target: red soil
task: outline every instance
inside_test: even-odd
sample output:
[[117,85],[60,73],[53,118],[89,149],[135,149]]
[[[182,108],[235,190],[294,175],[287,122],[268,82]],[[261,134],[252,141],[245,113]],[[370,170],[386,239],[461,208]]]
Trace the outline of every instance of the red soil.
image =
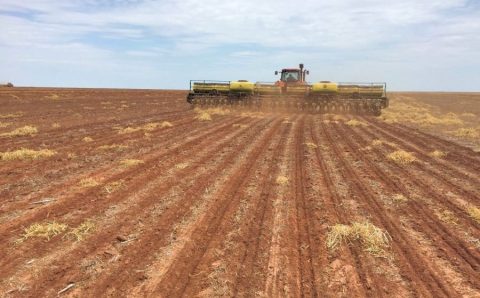
[[[0,123],[9,123],[0,133],[27,125],[38,127],[38,133],[32,136],[0,137],[0,153],[22,148],[56,150],[54,157],[25,161],[0,161],[0,294],[7,297],[53,297],[72,284],[61,296],[151,296],[155,297],[234,296],[480,296],[480,223],[469,215],[468,208],[480,206],[480,154],[454,143],[399,124],[387,124],[375,118],[346,116],[337,121],[330,115],[248,114],[240,111],[214,116],[212,121],[199,121],[186,103],[183,91],[14,88],[0,91]],[[326,237],[335,224],[350,224],[355,221],[368,221],[388,233],[392,237],[385,258],[372,256],[356,241],[341,244],[335,252],[326,247]],[[74,228],[86,221],[94,223],[95,229],[78,242],[64,233],[47,239],[33,237],[18,242],[27,226],[54,220]],[[418,160],[408,165],[399,165],[387,159],[385,155],[399,149],[413,153]],[[169,121],[173,126],[120,134],[121,128],[141,126]],[[144,162],[127,168],[121,166],[122,159],[138,159]],[[99,185],[82,188],[80,181],[92,177]],[[444,158],[434,158],[428,154],[436,149],[448,153]],[[353,117],[367,126],[350,126],[345,123]],[[449,221],[439,215],[446,211],[455,219]],[[288,177],[288,183],[277,183],[278,176]],[[407,198],[404,202],[393,199],[398,193]],[[382,140],[382,144],[372,145],[373,140]],[[98,147],[123,144],[116,148]]]

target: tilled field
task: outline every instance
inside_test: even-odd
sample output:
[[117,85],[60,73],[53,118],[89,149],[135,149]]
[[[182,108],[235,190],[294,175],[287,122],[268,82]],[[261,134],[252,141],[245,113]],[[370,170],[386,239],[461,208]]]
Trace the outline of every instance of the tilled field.
[[[212,296],[389,296],[405,297],[412,296],[480,296],[480,154],[461,146],[399,124],[388,124],[375,118],[354,116],[247,113],[241,111],[213,113],[211,121],[203,121],[184,101],[184,91],[39,89],[0,90],[0,199],[0,294],[7,297],[37,297],[72,296],[76,297],[127,296],[173,297]],[[7,159],[6,153],[20,149],[53,150],[55,154],[36,159]],[[23,126],[35,126],[37,132],[24,136],[3,135]],[[399,150],[409,153],[415,160],[392,160],[386,156]],[[53,232],[37,233],[42,226],[58,226]],[[356,224],[367,228],[350,234]]]

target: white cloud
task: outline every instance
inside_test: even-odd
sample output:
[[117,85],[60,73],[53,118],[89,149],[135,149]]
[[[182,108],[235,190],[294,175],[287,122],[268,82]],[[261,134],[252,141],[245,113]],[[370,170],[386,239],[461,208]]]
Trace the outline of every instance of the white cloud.
[[[32,9],[40,12],[36,18],[36,24],[49,27],[65,26],[74,34],[102,31],[109,34],[130,37],[143,37],[147,37],[151,34],[177,38],[180,42],[184,38],[200,40],[214,46],[220,43],[254,43],[259,45],[280,47],[288,43],[298,46],[319,46],[342,47],[367,46],[372,42],[379,42],[389,38],[391,32],[409,25],[420,25],[445,19],[444,11],[462,7],[465,1],[458,0],[430,1],[426,2],[414,0],[396,1],[367,0],[360,3],[354,0],[345,0],[325,2],[310,0],[299,3],[292,1],[244,1],[240,2],[219,0],[150,1],[141,2],[135,1],[87,1],[90,5],[78,1],[74,1],[67,5],[64,1],[33,1],[33,4],[18,4],[18,1],[7,0],[3,5],[5,10],[17,10]],[[120,29],[121,26],[132,26],[137,29]]]
[[[466,0],[431,0],[427,1],[409,0],[400,1],[368,0],[361,1],[349,0],[327,1],[305,0],[300,2],[271,0],[259,1],[244,0],[240,2],[219,0],[149,1],[123,0],[81,1],[39,0],[29,1],[3,0],[1,11],[7,11],[11,14],[0,14],[0,27],[7,28],[0,36],[0,54],[19,61],[67,62],[79,57],[91,64],[126,65],[144,59],[145,65],[152,59],[157,63],[181,63],[185,61],[201,66],[220,69],[224,65],[236,66],[239,72],[253,70],[253,62],[270,67],[281,66],[287,63],[309,62],[314,68],[332,73],[348,72],[344,76],[379,76],[383,73],[416,69],[433,65],[442,65],[446,67],[465,67],[468,62],[478,64],[472,60],[480,55],[480,12],[476,9],[468,9]],[[409,79],[393,77],[400,87],[408,88]],[[112,40],[112,45],[98,44],[92,37]],[[135,58],[134,62],[122,61],[125,57]],[[242,67],[236,59],[248,64]],[[368,65],[376,68],[369,71]],[[13,16],[11,12],[24,16]],[[183,74],[176,79],[183,79]]]

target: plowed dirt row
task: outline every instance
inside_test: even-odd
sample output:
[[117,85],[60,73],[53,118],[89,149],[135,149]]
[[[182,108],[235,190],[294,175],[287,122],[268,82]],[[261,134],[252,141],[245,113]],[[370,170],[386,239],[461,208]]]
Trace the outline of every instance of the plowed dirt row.
[[[480,154],[454,143],[399,124],[388,124],[376,118],[354,116],[257,113],[225,110],[207,111],[212,119],[203,121],[186,103],[184,91],[17,88],[0,90],[0,268],[0,297],[123,297],[266,296],[270,297],[375,296],[480,297]],[[7,153],[22,149],[53,150],[55,154],[34,159],[9,157]],[[411,153],[415,161],[403,163],[389,159],[388,154],[399,150]],[[26,125],[37,128],[32,134],[13,136],[7,134]],[[445,152],[445,156],[432,156],[434,150]],[[351,233],[355,226],[370,227]]]

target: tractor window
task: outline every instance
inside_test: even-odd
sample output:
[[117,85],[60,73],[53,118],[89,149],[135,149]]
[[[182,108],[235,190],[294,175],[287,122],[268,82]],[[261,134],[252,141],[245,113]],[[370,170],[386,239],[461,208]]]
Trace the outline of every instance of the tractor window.
[[299,80],[299,76],[298,71],[284,71],[283,73],[282,71],[281,81],[287,81],[285,82],[293,81],[297,81]]

